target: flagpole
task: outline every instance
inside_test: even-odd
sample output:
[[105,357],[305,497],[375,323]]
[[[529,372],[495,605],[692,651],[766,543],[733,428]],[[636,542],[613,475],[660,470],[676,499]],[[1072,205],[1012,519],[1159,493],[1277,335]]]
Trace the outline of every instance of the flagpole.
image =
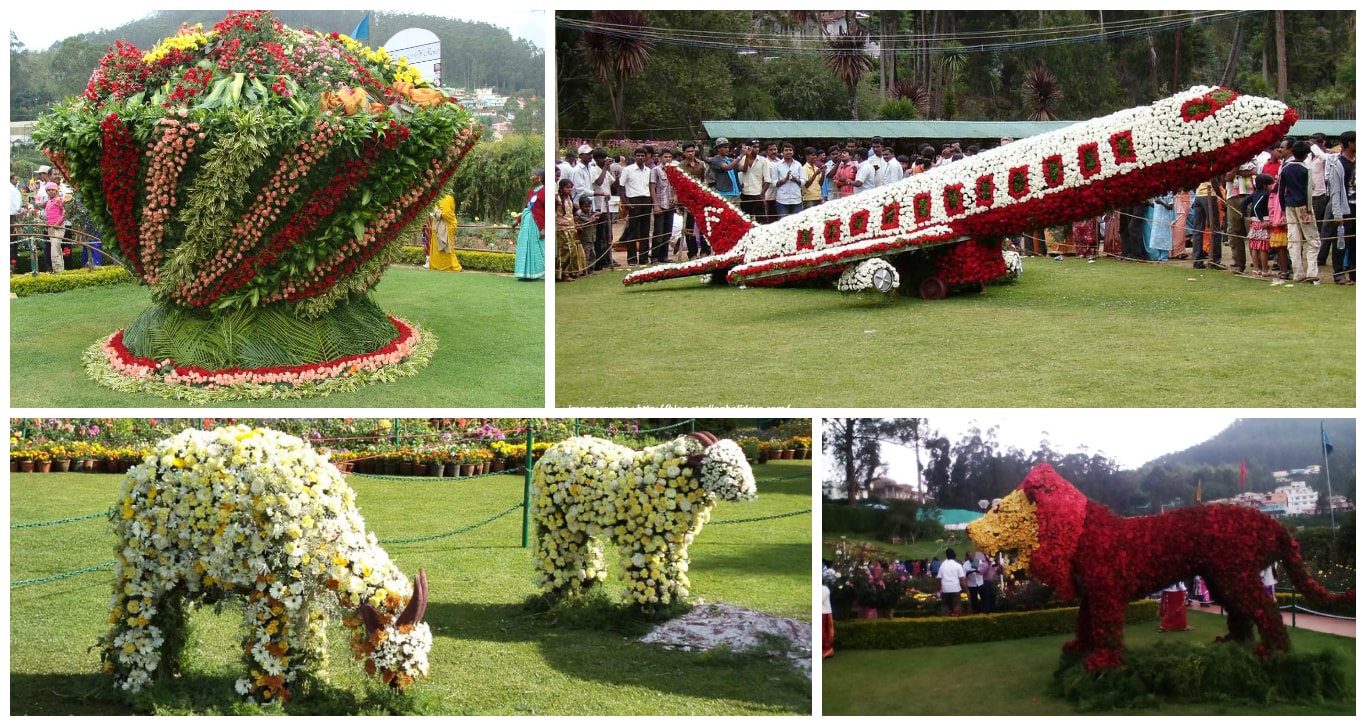
[[1335,526],[1330,477],[1330,466],[1328,458],[1327,445],[1324,422],[1320,420],[1320,441],[1322,448],[1324,460],[1324,467],[1328,492],[1329,522],[1330,520],[1335,540]]

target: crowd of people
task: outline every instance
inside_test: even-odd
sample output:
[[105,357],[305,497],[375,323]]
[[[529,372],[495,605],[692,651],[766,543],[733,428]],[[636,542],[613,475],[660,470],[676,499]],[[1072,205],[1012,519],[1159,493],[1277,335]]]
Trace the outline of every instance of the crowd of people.
[[[736,144],[721,136],[708,153],[692,141],[673,148],[642,145],[628,159],[585,144],[565,154],[555,173],[558,187],[559,279],[569,279],[613,267],[613,244],[625,246],[627,267],[700,257],[711,251],[689,214],[680,205],[663,168],[671,162],[764,224],[828,201],[858,194],[979,153],[977,146],[919,144],[912,153],[897,153],[897,144],[875,136],[865,145],[852,138],[826,149],[753,139]],[[1322,133],[1303,140],[1283,139],[1230,172],[1187,189],[1169,191],[1152,199],[1067,225],[1010,238],[1017,251],[1045,256],[1068,252],[1092,258],[1102,253],[1125,259],[1162,262],[1193,257],[1193,268],[1225,269],[1244,276],[1320,284],[1319,268],[1331,261],[1334,282],[1348,286],[1355,283],[1355,133],[1342,132],[1334,149]],[[614,237],[614,224],[625,222],[619,238]]]
[[[613,267],[612,250],[617,243],[626,248],[626,266],[640,266],[709,255],[711,249],[688,212],[680,204],[664,169],[671,162],[761,223],[769,223],[827,201],[857,194],[977,153],[977,146],[951,142],[938,149],[928,144],[920,144],[913,154],[897,154],[895,145],[875,136],[865,146],[852,138],[823,150],[809,145],[799,150],[790,142],[749,140],[737,145],[720,136],[708,152],[695,142],[686,142],[674,147],[638,146],[629,159],[586,144],[565,153],[556,170],[558,255],[557,279],[568,280]],[[614,225],[624,222],[619,238],[615,236]]]
[[[10,174],[10,215],[11,221],[10,262],[12,271],[18,271],[19,254],[25,237],[41,235],[49,241],[37,247],[32,263],[36,264],[36,271],[57,273],[66,270],[66,261],[71,255],[72,244],[66,241],[69,224],[66,204],[72,197],[72,191],[59,172],[44,164],[38,168],[34,177],[24,181],[16,174]],[[92,257],[91,262],[98,264],[98,257]],[[34,227],[41,231],[35,234]]]
[[1038,254],[1074,253],[1081,256],[1096,256],[1100,252],[1126,259],[1161,262],[1192,257],[1194,269],[1226,269],[1235,274],[1282,283],[1288,281],[1321,284],[1321,270],[1330,259],[1334,283],[1345,285],[1355,284],[1355,133],[1342,132],[1335,147],[1329,147],[1327,136],[1318,133],[1307,139],[1283,138],[1233,170],[1188,189],[1173,190],[1143,202],[1047,232],[1040,240],[1025,239],[1023,251]]

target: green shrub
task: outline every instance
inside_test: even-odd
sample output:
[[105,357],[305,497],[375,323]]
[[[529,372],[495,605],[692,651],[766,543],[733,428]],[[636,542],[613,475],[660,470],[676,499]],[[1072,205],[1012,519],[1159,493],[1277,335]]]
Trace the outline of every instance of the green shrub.
[[822,509],[822,527],[824,531],[830,532],[871,534],[884,530],[888,511],[858,506],[849,506],[845,504],[823,504]]
[[[1078,607],[1051,610],[954,617],[858,620],[840,622],[837,629],[837,644],[842,649],[899,649],[930,646],[954,645],[1070,633],[1075,630]],[[1154,621],[1158,618],[1158,601],[1142,600],[1128,604],[1125,615],[1127,623]]]
[[[515,255],[501,252],[486,252],[456,249],[456,255],[462,267],[467,270],[506,273],[510,274],[514,272]],[[401,248],[396,263],[422,266],[425,262],[425,255],[422,247],[416,246],[405,246]]]
[[30,275],[11,275],[11,292],[17,296],[24,297],[40,294],[65,292],[69,290],[134,282],[133,276],[121,267],[103,267],[93,270],[80,269],[63,271],[55,275],[41,274],[35,277]]
[[1164,703],[1253,703],[1342,701],[1350,696],[1351,689],[1338,654],[1332,650],[1306,654],[1292,653],[1275,655],[1263,661],[1254,655],[1248,645],[1236,643],[1193,644],[1185,642],[1162,641],[1150,647],[1125,650],[1126,667],[1095,673],[1087,670],[1080,655],[1064,655],[1049,687],[1050,693],[1076,702],[1081,712],[1116,709],[1156,707]]

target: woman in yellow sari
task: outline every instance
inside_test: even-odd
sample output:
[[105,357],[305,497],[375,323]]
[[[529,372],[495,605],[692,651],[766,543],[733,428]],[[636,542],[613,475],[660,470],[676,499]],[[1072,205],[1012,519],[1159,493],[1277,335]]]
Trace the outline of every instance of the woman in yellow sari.
[[454,239],[457,226],[455,209],[456,205],[452,196],[446,195],[438,203],[439,212],[435,221],[429,255],[429,268],[433,270],[460,272],[462,268],[454,250]]

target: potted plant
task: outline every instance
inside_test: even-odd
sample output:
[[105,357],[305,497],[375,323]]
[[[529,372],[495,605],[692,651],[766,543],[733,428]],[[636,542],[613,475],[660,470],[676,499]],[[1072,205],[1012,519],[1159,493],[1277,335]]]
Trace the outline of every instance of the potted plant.
[[475,456],[472,448],[465,446],[461,446],[457,453],[457,460],[460,476],[467,477],[474,475],[475,463]]
[[59,444],[52,447],[49,452],[52,459],[52,471],[62,473],[69,472],[71,463],[71,459],[69,451],[62,445]]
[[46,449],[39,448],[32,451],[32,455],[34,466],[34,471],[40,473],[49,473],[52,465],[50,454]]
[[425,461],[427,476],[440,478],[444,476],[445,468],[444,453],[439,450],[429,450],[422,454]]

